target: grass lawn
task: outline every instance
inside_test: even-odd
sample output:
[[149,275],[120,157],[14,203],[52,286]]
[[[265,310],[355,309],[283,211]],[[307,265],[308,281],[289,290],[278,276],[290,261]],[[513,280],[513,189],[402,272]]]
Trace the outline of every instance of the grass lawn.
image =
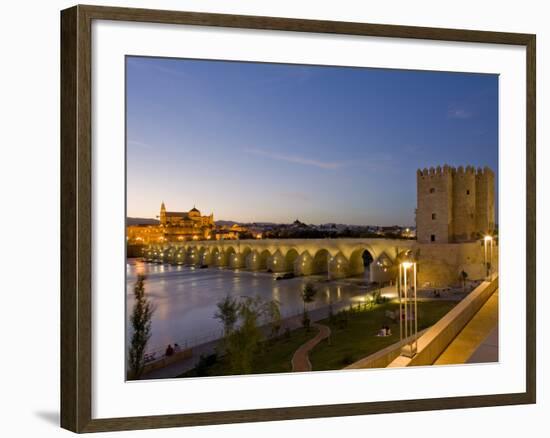
[[[335,370],[340,369],[360,359],[392,344],[399,341],[399,324],[388,319],[385,314],[386,310],[394,311],[399,308],[397,303],[386,303],[378,305],[372,309],[364,310],[343,311],[335,315],[332,323],[326,319],[318,322],[329,326],[332,330],[330,341],[324,340],[313,349],[309,356],[314,370]],[[313,328],[307,333],[305,329],[301,328],[291,332],[289,337],[283,335],[274,341],[264,342],[261,349],[252,366],[252,374],[291,372],[291,360],[297,348],[317,334],[317,330]],[[458,302],[442,301],[418,302],[418,327],[419,331],[431,326],[449,311]],[[199,369],[195,368],[177,377],[219,376],[232,375],[231,369],[227,361],[222,357],[216,359],[212,356],[210,361]],[[376,334],[383,325],[387,325],[391,328],[392,336],[386,337],[377,337]],[[347,319],[347,323],[343,325],[337,321],[343,319]]]
[[[313,370],[331,370],[340,369],[362,358],[399,341],[399,321],[393,322],[385,316],[386,309],[394,311],[399,308],[397,303],[386,303],[378,305],[373,309],[348,311],[338,314],[331,323],[326,319],[319,322],[330,327],[332,331],[329,344],[328,340],[324,340],[311,351],[309,357],[312,364]],[[418,302],[418,331],[422,330],[432,325],[447,313],[458,302],[448,301]],[[376,334],[383,325],[388,325],[392,331],[392,335],[388,337],[377,337]],[[347,325],[339,324],[338,319],[347,314]]]
[[[301,328],[291,331],[289,339],[284,335],[280,336],[277,340],[269,342],[265,342],[255,360],[253,364],[253,369],[252,374],[273,373],[290,372],[292,369],[291,360],[298,347],[317,334],[317,329],[313,328],[307,333],[305,329]],[[223,357],[203,370],[207,373],[199,375],[214,376],[232,375],[232,373],[229,365]],[[196,369],[193,369],[177,377],[195,377],[199,376]]]

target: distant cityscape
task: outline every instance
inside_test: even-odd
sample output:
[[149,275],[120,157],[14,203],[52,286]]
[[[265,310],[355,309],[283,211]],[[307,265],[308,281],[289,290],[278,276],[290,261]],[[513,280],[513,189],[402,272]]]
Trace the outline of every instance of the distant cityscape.
[[308,224],[297,219],[291,223],[253,222],[244,223],[227,220],[214,221],[213,214],[202,216],[200,211],[194,207],[189,212],[167,212],[162,202],[159,219],[127,217],[127,235],[128,245],[141,245],[162,242],[174,242],[190,240],[280,239],[287,239],[298,238],[302,239],[337,238],[387,238],[410,239],[416,238],[416,227],[395,225],[388,226],[372,225],[358,225],[331,223],[317,224]]

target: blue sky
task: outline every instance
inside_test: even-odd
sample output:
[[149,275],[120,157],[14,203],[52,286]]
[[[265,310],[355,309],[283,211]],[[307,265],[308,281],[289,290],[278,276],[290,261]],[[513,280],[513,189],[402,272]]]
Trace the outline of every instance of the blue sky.
[[155,217],[163,200],[169,210],[188,210],[195,205],[206,215],[213,211],[216,220],[291,222],[297,218],[308,223],[336,222],[354,224],[413,225],[416,202],[416,169],[442,164],[487,166],[498,172],[498,76],[476,74],[193,60],[127,57],[127,214],[134,217]]

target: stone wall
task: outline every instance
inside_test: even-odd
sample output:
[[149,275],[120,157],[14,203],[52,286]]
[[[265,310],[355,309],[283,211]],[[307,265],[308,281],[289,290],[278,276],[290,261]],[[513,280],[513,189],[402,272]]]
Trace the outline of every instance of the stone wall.
[[[467,280],[480,280],[485,278],[486,274],[484,266],[484,249],[483,242],[477,241],[472,242],[437,244],[418,244],[415,249],[418,259],[418,283],[420,287],[429,286],[440,287],[454,285],[459,285],[461,281],[460,275],[463,270],[468,274]],[[498,248],[495,244],[493,248],[493,272],[497,272],[498,268]]]

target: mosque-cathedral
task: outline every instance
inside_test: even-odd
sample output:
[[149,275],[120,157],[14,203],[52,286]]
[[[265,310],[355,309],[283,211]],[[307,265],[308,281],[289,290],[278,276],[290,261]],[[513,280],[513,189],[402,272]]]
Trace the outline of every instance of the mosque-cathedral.
[[138,244],[148,244],[162,242],[173,242],[189,240],[230,239],[236,238],[240,227],[233,227],[229,230],[216,228],[213,212],[209,215],[203,216],[199,210],[194,207],[189,212],[167,211],[163,201],[160,210],[159,221],[158,225],[143,224],[127,226],[127,239],[129,243]]

